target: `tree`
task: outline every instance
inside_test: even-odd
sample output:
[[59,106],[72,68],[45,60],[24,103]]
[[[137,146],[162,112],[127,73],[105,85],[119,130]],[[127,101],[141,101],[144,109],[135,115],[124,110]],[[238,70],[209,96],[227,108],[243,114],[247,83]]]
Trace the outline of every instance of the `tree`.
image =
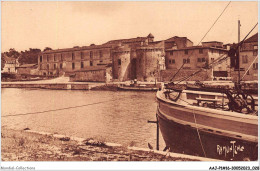
[[43,49],[44,52],[50,50],[51,50],[53,49],[49,47],[45,47],[44,51]]
[[38,63],[38,56],[41,52],[41,50],[36,48],[30,48],[28,52],[28,50],[23,51],[25,52],[21,51],[21,55],[18,60],[19,63],[22,64],[29,64]]
[[17,58],[20,56],[20,53],[13,48],[11,48],[10,47],[9,52],[4,52],[8,57]]
[[2,71],[5,65],[4,53],[1,53],[1,69]]

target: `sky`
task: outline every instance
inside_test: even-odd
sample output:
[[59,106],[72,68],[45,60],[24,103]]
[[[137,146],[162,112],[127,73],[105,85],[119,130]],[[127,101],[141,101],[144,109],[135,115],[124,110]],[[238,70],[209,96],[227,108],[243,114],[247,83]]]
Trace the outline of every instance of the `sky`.
[[[174,36],[186,37],[192,41],[197,45],[229,2],[225,1],[213,2],[215,1],[190,2],[186,1],[132,2],[128,1],[114,2],[62,2],[56,1],[34,2],[30,1],[24,2],[7,2],[1,2],[1,48],[3,52],[13,48],[19,51],[26,50],[30,48],[38,48],[42,50],[46,47],[50,47],[53,49],[69,48],[75,46],[87,46],[91,44],[101,44],[111,40],[127,38],[142,37],[146,36],[151,32],[154,36],[155,41],[167,39]],[[238,19],[240,19],[241,25],[241,41],[258,21],[258,6],[257,1],[232,1],[210,32],[206,36],[203,41],[220,41],[226,43],[238,42]],[[251,34],[257,33],[258,27]]]

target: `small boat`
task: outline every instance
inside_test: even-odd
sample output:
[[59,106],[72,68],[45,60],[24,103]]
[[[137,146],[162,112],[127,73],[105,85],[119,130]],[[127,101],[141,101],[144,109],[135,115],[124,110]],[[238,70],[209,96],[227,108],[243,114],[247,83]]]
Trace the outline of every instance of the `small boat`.
[[129,85],[129,83],[120,84],[118,87],[119,90],[132,91],[157,91],[159,89],[160,85],[161,84],[155,83],[139,83],[135,80],[136,81],[132,81]]
[[215,88],[195,88],[183,87],[175,89],[162,87],[162,88],[156,95],[158,104],[157,111],[157,116],[159,127],[166,145],[170,150],[171,152],[182,153],[216,159],[241,161],[246,160],[258,160],[258,113],[257,98],[239,91],[235,91]]

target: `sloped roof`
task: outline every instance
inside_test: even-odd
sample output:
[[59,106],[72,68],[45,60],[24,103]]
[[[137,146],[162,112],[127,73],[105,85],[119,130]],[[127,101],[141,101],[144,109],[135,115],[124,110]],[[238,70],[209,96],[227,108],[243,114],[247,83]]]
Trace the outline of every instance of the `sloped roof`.
[[201,42],[204,43],[222,43],[224,42],[216,41],[209,41],[205,42]]
[[146,37],[138,37],[136,38],[122,39],[115,40],[111,40],[104,44],[114,44],[122,42],[122,43],[126,43],[139,42],[144,41],[148,38]]
[[177,51],[186,50],[201,49],[213,49],[227,51],[227,50],[223,48],[213,47],[198,46],[193,46],[189,47],[185,47],[178,49],[167,49],[164,51]]
[[247,43],[252,42],[258,42],[258,33],[255,34],[249,38],[244,41],[245,42]]
[[22,65],[21,65],[17,68],[27,68],[37,66],[39,64],[24,64]]
[[146,37],[153,38],[154,38],[154,37],[151,33]]
[[181,37],[175,36],[170,38],[169,38],[164,41],[167,42],[171,42],[176,40],[177,39],[185,39],[191,42],[193,42],[186,37]]
[[98,49],[105,48],[109,48],[113,47],[111,45],[107,45],[103,44],[104,45],[97,45],[85,46],[79,47],[69,48],[59,49],[53,50],[49,50],[41,53],[44,54],[52,53],[67,52],[76,51],[85,50]]
[[15,59],[17,58],[12,57],[8,57],[8,56],[4,54],[4,58],[6,62],[13,61],[17,60]]

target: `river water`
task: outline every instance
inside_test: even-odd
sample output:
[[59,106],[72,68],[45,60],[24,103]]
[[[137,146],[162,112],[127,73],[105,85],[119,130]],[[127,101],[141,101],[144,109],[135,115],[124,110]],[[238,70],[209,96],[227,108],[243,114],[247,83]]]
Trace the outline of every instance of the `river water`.
[[[112,91],[93,91],[59,90],[32,89],[3,88],[1,92],[1,112],[2,116],[17,114],[32,113],[70,107],[83,105],[87,105],[87,106],[62,110],[34,114],[6,117],[1,117],[2,126],[5,126],[9,128],[18,129],[30,128],[31,130],[62,134],[68,136],[72,136],[84,138],[93,138],[99,140],[127,145],[131,144],[138,147],[147,147],[148,141],[155,149],[156,145],[156,124],[148,124],[146,120],[156,120],[155,114],[157,105],[156,103],[155,92]],[[160,135],[160,149],[164,148],[164,143]]]

